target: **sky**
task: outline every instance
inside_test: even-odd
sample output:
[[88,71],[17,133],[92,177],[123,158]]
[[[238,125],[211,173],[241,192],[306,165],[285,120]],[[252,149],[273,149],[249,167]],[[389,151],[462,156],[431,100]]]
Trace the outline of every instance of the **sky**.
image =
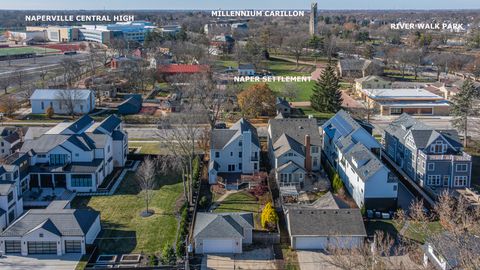
[[[84,9],[89,10],[112,9],[119,10],[150,9],[177,9],[179,10],[186,9],[192,10],[201,9],[308,9],[312,0],[194,0],[14,0],[0,0],[0,9],[44,10],[67,10]],[[335,9],[375,9],[379,10],[392,9],[480,9],[480,0],[318,0],[318,6],[320,10]]]

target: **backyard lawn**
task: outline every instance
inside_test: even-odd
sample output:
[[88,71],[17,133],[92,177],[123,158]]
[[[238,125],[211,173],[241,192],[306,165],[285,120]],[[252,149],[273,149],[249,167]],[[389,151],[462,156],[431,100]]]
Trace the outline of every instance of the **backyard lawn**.
[[260,214],[263,207],[256,198],[256,197],[245,191],[241,191],[236,193],[231,194],[223,200],[220,204],[214,211],[218,213],[229,212],[250,212],[254,213],[255,227],[260,229]]
[[114,195],[110,196],[77,197],[72,203],[72,208],[90,208],[101,212],[101,220],[103,232],[97,239],[99,242],[98,246],[101,253],[107,254],[128,253],[138,253],[143,252],[148,254],[160,252],[166,243],[174,244],[177,229],[176,208],[178,204],[177,200],[181,199],[183,187],[179,181],[180,177],[176,175],[158,177],[157,189],[153,190],[153,197],[150,206],[156,212],[153,216],[145,218],[140,217],[140,213],[146,207],[144,201],[134,177],[134,172],[129,172],[117,191]]
[[[420,225],[410,222],[407,228],[403,232],[402,236],[406,238],[423,244],[428,236],[438,233],[442,230],[441,224],[437,221],[432,221],[427,224],[425,228],[421,228]],[[365,226],[367,231],[367,235],[373,235],[377,231],[382,231],[387,233],[394,237],[401,231],[404,225],[403,223],[399,223],[393,220],[372,219],[365,222]]]
[[311,115],[316,118],[319,119],[330,119],[335,114],[331,113],[327,113],[319,112],[315,110],[311,107],[296,107],[302,110],[306,116]]

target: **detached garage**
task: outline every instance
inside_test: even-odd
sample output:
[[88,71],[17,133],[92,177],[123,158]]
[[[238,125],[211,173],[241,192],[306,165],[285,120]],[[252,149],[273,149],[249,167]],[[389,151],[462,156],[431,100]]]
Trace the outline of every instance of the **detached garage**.
[[288,229],[290,236],[292,248],[298,250],[326,250],[332,248],[336,248],[349,249],[359,247],[362,245],[366,236],[366,232],[359,209],[288,209],[286,212]]
[[86,254],[86,245],[93,243],[101,229],[99,212],[82,209],[68,209],[62,208],[68,204],[55,201],[50,204],[46,209],[32,209],[28,211],[0,233],[0,252],[7,254],[20,254],[24,256],[32,255],[45,254],[62,255],[68,253]]
[[242,247],[243,245],[252,243],[253,217],[253,213],[220,213],[216,214],[212,213],[197,213],[193,237],[195,242],[195,253],[199,254],[218,253],[242,253]]

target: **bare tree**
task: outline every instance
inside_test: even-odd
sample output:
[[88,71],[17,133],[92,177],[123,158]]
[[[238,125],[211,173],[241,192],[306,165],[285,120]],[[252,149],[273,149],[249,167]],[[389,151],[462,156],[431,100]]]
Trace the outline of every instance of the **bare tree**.
[[80,77],[81,71],[81,67],[80,63],[76,60],[71,58],[66,58],[61,60],[60,65],[62,67],[62,71],[64,80],[64,84],[68,87],[72,87],[76,80]]
[[152,199],[153,195],[153,190],[156,184],[156,172],[157,168],[156,167],[157,161],[147,157],[142,163],[135,174],[137,182],[139,186],[142,191],[142,195],[147,209],[140,214],[144,217],[151,216],[154,212],[153,210],[149,209],[149,205]]
[[14,95],[7,95],[9,96],[4,96],[1,98],[0,105],[0,111],[6,115],[6,116],[11,117],[16,111],[20,106],[18,101]]
[[291,55],[295,57],[296,62],[296,66],[298,66],[300,57],[304,54],[304,49],[306,46],[306,42],[308,39],[307,35],[301,34],[293,34],[295,35],[290,35],[286,38],[285,42],[285,46],[287,50]]
[[5,76],[0,78],[0,88],[3,89],[5,94],[9,93],[8,92],[8,88],[12,85],[13,81],[12,77],[9,76]]
[[201,134],[203,129],[200,124],[206,122],[204,114],[195,109],[197,108],[189,104],[184,104],[181,108],[181,113],[170,114],[159,119],[158,128],[159,126],[158,136],[160,137],[161,147],[167,149],[171,158],[174,158],[178,169],[182,171],[182,178],[185,198],[187,202],[191,203],[192,199],[193,167],[193,160],[196,154],[197,139]]
[[58,99],[60,104],[59,105],[61,109],[65,111],[67,114],[72,116],[76,114],[77,113],[76,108],[77,104],[80,99],[81,96],[78,90],[61,90],[57,92],[57,97]]
[[296,84],[294,83],[287,82],[287,83],[282,84],[279,92],[283,97],[287,98],[291,101],[295,100],[298,96],[298,89]]

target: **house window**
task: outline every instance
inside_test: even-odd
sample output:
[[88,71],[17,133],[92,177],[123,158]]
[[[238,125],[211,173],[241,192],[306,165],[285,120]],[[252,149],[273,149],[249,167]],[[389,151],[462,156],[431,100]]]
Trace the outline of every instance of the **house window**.
[[229,173],[231,171],[235,171],[235,165],[234,164],[230,164],[229,163],[228,168]]
[[427,185],[434,186],[439,186],[440,184],[440,175],[430,175],[429,174],[428,179]]
[[397,191],[397,185],[393,185],[393,191]]
[[242,170],[242,163],[239,163],[238,165],[238,169],[241,170]]
[[39,235],[40,238],[43,238],[44,236],[43,232],[42,234],[41,232]]
[[456,164],[456,171],[459,172],[467,172],[468,167],[467,164]]
[[74,187],[91,187],[92,185],[92,176],[88,174],[73,174],[71,177],[71,186]]
[[68,155],[64,154],[50,154],[50,164],[53,165],[65,165],[63,164],[67,163],[68,157]]
[[44,106],[44,102],[41,102],[41,109],[44,110],[45,109]]
[[242,152],[239,152],[238,155],[239,158],[242,158]]
[[8,194],[7,199],[9,204],[11,201],[12,201],[14,196],[13,195],[13,191],[12,191],[9,193]]
[[215,158],[219,158],[220,156],[220,152],[215,152]]
[[428,163],[428,171],[434,171],[435,169],[435,163]]
[[233,156],[233,152],[230,152],[230,155]]
[[433,145],[432,143],[430,150],[434,153],[444,153],[446,148],[446,145],[441,141],[436,141]]
[[449,186],[449,184],[450,176],[448,175],[444,175],[443,178],[443,186]]
[[392,108],[391,107],[390,112],[392,115],[397,115],[402,114],[402,108]]
[[258,168],[258,163],[254,163],[254,170],[257,170]]
[[242,145],[242,141],[240,140],[238,145],[241,147]]
[[318,153],[319,150],[317,146],[312,146],[311,149],[311,153],[314,154]]
[[107,152],[110,153],[110,144],[107,149]]
[[455,176],[454,179],[454,186],[457,187],[462,187],[467,185],[467,176]]

